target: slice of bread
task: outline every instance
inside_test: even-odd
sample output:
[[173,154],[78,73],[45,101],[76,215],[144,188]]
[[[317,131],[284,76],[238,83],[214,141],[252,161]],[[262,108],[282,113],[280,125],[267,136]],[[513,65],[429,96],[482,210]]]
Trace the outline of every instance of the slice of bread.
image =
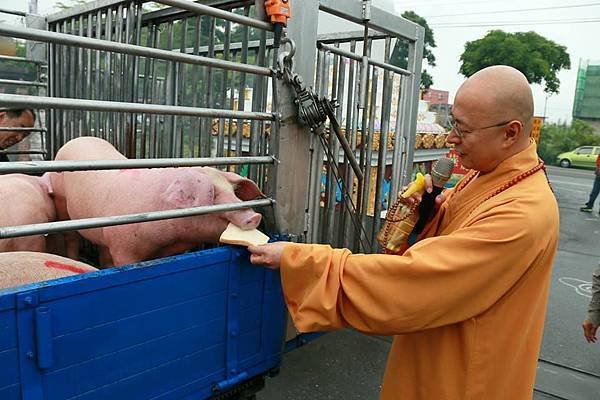
[[237,226],[231,223],[230,222],[226,229],[221,235],[219,241],[223,243],[245,246],[255,245],[255,246],[267,243],[270,237],[255,229],[251,230],[243,230]]

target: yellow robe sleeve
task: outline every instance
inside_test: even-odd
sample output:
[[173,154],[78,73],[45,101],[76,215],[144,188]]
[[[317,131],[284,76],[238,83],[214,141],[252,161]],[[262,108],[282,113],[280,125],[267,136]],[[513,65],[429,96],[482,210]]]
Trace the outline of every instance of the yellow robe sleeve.
[[334,249],[325,245],[289,244],[282,254],[281,272],[286,302],[297,328],[302,332],[328,330],[350,326],[366,333],[392,335],[418,331],[455,323],[478,315],[490,307],[514,287],[538,257],[551,249],[531,232],[536,230],[522,228],[533,225],[526,212],[506,204],[480,215],[467,226],[460,228],[448,235],[422,239],[401,256],[377,254],[352,254],[348,249]]

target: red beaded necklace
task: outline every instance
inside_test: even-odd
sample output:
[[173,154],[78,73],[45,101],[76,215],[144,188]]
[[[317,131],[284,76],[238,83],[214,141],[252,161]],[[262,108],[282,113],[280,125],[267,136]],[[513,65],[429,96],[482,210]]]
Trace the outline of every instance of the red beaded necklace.
[[[541,170],[543,170],[546,176],[547,181],[550,188],[552,191],[552,187],[548,179],[544,163],[541,159],[538,159],[538,164],[532,168],[514,177],[500,186],[494,191],[488,195],[468,213],[470,214],[482,204],[493,197],[499,194],[523,180]],[[455,194],[461,191],[472,181],[479,175],[478,171],[471,170],[457,185],[455,189]]]

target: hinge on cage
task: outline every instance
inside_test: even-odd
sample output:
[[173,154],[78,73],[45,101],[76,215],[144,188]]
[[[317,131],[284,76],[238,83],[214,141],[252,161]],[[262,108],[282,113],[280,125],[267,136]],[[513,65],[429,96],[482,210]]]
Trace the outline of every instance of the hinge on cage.
[[304,221],[304,232],[308,232],[310,227],[311,213],[307,211],[304,215],[305,216]]
[[363,0],[362,5],[362,16],[363,20],[370,20],[371,18],[371,0]]

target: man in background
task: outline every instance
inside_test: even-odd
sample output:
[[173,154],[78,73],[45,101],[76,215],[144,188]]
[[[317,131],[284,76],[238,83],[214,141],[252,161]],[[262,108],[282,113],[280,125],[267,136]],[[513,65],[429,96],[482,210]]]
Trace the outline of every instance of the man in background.
[[591,213],[593,210],[593,205],[597,197],[600,192],[600,155],[598,155],[596,159],[595,179],[594,181],[593,188],[590,194],[588,202],[584,206],[580,208],[580,211],[585,212]]
[[[35,114],[32,109],[10,109],[6,110],[0,111],[0,128],[32,128],[35,123]],[[20,142],[29,135],[30,131],[24,131],[16,130],[12,131],[8,130],[0,130],[0,151],[6,150],[10,147]],[[4,152],[0,152],[0,162],[4,162],[9,161],[8,157]]]

